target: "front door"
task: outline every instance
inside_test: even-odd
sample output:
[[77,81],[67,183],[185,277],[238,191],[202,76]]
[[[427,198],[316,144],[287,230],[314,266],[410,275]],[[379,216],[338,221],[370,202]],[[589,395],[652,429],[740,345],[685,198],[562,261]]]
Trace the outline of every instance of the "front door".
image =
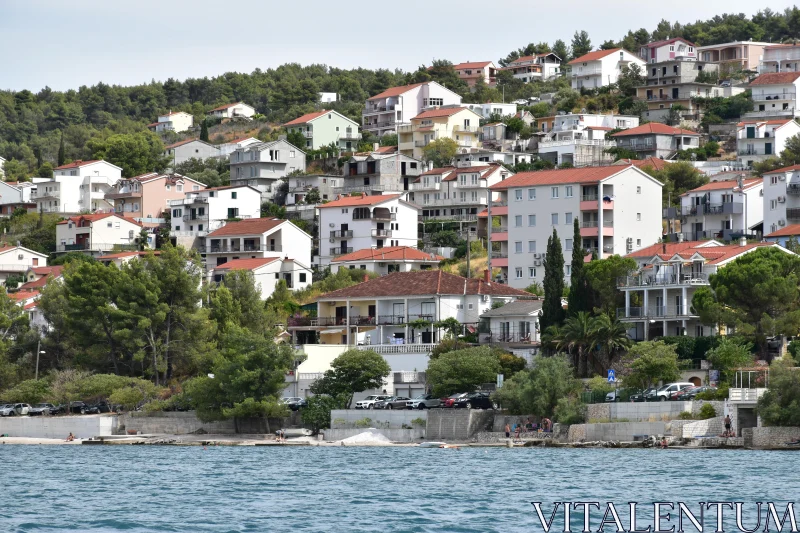
[[393,303],[393,318],[392,322],[395,324],[402,324],[405,320],[405,312],[404,303]]
[[[409,189],[409,178],[406,176],[404,176],[403,179],[403,189],[404,191],[408,191]],[[405,163],[402,164],[405,165]]]
[[765,143],[765,154],[767,155],[771,155],[773,152],[772,147],[772,143]]
[[346,324],[347,310],[346,306],[340,306],[335,308],[336,320],[336,325],[342,325]]

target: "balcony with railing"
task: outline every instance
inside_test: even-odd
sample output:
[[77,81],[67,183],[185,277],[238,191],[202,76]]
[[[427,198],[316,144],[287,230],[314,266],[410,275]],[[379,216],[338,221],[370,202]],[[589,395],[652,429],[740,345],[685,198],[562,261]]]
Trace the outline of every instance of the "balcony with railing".
[[631,288],[645,288],[675,286],[699,286],[708,285],[709,274],[700,272],[687,272],[683,273],[672,273],[649,275],[641,274],[621,277],[617,279],[617,286],[620,288],[626,287]]
[[129,190],[121,190],[123,191],[105,193],[104,197],[106,200],[110,200],[128,198],[142,198],[142,190],[137,191]]
[[726,203],[712,204],[711,203],[696,205],[682,206],[680,209],[681,216],[717,215],[738,214],[743,214],[743,202],[724,202]]
[[764,101],[787,100],[795,100],[797,95],[793,92],[761,92],[763,93],[754,92],[752,95],[752,99],[755,101]]
[[371,231],[371,235],[372,237],[383,238],[391,238],[392,234],[392,230],[380,229],[372,229]]
[[800,183],[788,183],[786,187],[786,190],[787,194],[794,195],[800,195]]
[[409,190],[415,191],[426,190],[437,191],[441,189],[441,183],[430,183],[421,182],[417,183],[412,183]]
[[661,319],[664,320],[672,318],[679,318],[683,319],[690,318],[695,318],[698,316],[691,310],[691,306],[688,303],[680,306],[657,306],[617,308],[617,317],[621,320]]
[[339,239],[353,238],[353,230],[337,230],[335,231],[330,231],[330,238]]
[[393,112],[396,108],[396,103],[391,105],[377,106],[366,106],[362,112],[362,116]]
[[795,113],[795,107],[789,107],[785,109],[775,110],[753,111],[744,113],[744,117],[748,118],[755,117],[774,117],[793,116]]
[[[582,237],[596,237],[600,235],[600,227],[599,220],[595,219],[596,220],[585,220],[581,222],[580,232]],[[614,236],[614,225],[613,220],[603,219],[602,226],[602,236]]]
[[65,244],[57,244],[57,252],[84,251],[108,251],[112,250],[125,251],[133,251],[138,250],[138,245],[134,243],[105,243],[83,242],[85,243]]
[[169,204],[171,207],[196,204],[206,204],[210,201],[207,196],[202,196],[193,195],[183,199],[170,200]]
[[338,247],[336,248],[330,248],[330,256],[336,257],[348,254],[353,252],[353,247]]
[[279,245],[263,245],[259,243],[241,245],[237,243],[231,244],[216,244],[208,246],[204,245],[197,246],[200,253],[213,254],[219,253],[223,254],[227,253],[250,252],[258,252],[262,251],[275,252],[282,252],[282,247]]
[[420,148],[427,146],[429,143],[429,141],[421,140],[415,140],[414,142],[414,146]]
[[411,124],[398,124],[396,128],[398,133],[399,134],[408,133],[412,133],[413,131],[413,125]]
[[392,221],[396,220],[397,214],[392,212],[373,212],[371,218],[377,221]]
[[304,130],[300,133],[306,138],[309,139],[313,138],[313,130]]
[[458,125],[453,126],[453,131],[456,133],[475,133],[478,131],[478,127],[469,125],[458,124]]
[[539,149],[553,148],[558,147],[574,145],[608,147],[615,147],[617,142],[600,139],[565,139],[567,140],[545,141],[540,141],[538,145]]
[[362,136],[360,132],[349,130],[345,130],[340,136],[341,141],[342,140],[357,140],[361,139]]
[[595,193],[596,194],[585,194],[581,196],[581,200],[578,208],[582,211],[597,211],[601,204],[603,210],[614,210],[614,200],[608,197],[608,200],[604,200],[598,204],[599,195]]
[[571,77],[581,77],[598,75],[602,75],[602,68],[597,67],[595,68],[582,68],[580,69],[572,68],[570,72]]

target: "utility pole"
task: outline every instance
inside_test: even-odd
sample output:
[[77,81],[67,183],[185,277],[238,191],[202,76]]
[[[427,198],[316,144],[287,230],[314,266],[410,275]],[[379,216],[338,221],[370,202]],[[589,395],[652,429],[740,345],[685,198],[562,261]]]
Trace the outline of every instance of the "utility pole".
[[466,254],[467,262],[467,279],[471,278],[470,259],[471,252],[470,247],[470,233],[471,232],[467,231],[467,240],[466,238],[467,246]]
[[489,272],[490,280],[492,273],[492,243],[491,239],[492,225],[492,217],[491,213],[492,201],[492,195],[491,190],[487,187],[488,198],[487,217],[487,268]]

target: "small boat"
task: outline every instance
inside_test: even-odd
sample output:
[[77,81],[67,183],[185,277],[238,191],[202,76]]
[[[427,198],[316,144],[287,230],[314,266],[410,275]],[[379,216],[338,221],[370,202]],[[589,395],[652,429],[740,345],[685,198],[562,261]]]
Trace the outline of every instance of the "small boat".
[[419,444],[419,447],[426,448],[440,448],[447,445],[447,443],[443,442],[423,442]]

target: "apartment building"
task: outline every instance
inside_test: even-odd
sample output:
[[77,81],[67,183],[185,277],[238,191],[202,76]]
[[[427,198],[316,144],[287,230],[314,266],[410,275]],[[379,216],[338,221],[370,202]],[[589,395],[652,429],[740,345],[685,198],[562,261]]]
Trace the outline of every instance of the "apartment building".
[[171,217],[170,224],[170,235],[174,242],[189,248],[197,244],[196,239],[205,238],[207,234],[225,225],[226,221],[238,219],[255,219],[260,218],[261,195],[259,191],[249,186],[237,185],[211,188],[197,191],[185,191],[183,199],[170,200]]
[[408,124],[411,118],[417,116],[428,107],[460,105],[462,101],[462,96],[433,81],[390,88],[368,99],[362,112],[362,129],[380,137],[388,133],[397,133],[397,126],[401,124]]
[[499,219],[499,227],[494,227],[491,234],[492,248],[492,268],[500,268],[503,281],[516,288],[524,288],[535,282],[542,284],[544,276],[543,262],[548,240],[555,229],[562,243],[565,261],[565,278],[568,283],[570,277],[574,219],[579,219],[582,242],[578,243],[588,254],[594,252],[601,258],[628,253],[659,240],[662,236],[661,191],[663,184],[633,165],[611,165],[603,167],[577,168],[520,173],[491,187],[491,191],[499,193],[500,201],[492,206],[491,219]]
[[159,133],[170,131],[177,133],[182,133],[187,131],[193,127],[193,117],[191,114],[184,112],[170,112],[163,115],[159,115],[157,121],[146,126],[152,131]]
[[496,78],[497,66],[491,61],[482,61],[480,62],[466,62],[453,65],[453,68],[460,79],[466,82],[469,87],[473,87],[481,80],[486,86],[494,87],[496,83]]
[[256,189],[260,192],[263,200],[270,200],[274,197],[278,180],[296,171],[304,172],[306,168],[306,156],[305,152],[286,141],[282,139],[276,141],[250,144],[232,152],[229,160],[231,184],[239,186],[247,185]]
[[800,116],[797,104],[798,86],[800,86],[800,71],[784,71],[782,72],[770,72],[762,74],[750,83],[750,87],[754,104],[753,111],[744,115],[745,119],[758,118],[764,119],[775,118],[792,118]]
[[317,190],[321,201],[327,201],[333,199],[338,191],[341,191],[344,186],[344,178],[340,175],[298,175],[289,177],[284,179],[287,184],[287,191],[285,199],[285,205],[290,206],[302,204],[306,201],[306,196],[312,191]]
[[636,272],[618,280],[619,289],[625,294],[625,307],[617,310],[617,318],[630,325],[629,336],[637,341],[666,336],[686,336],[696,337],[716,335],[716,328],[703,325],[691,305],[694,294],[698,288],[709,286],[709,277],[731,262],[746,254],[763,247],[774,247],[791,254],[776,243],[749,243],[743,240],[736,244],[727,245],[711,240],[655,244],[627,255],[637,261],[638,268]]
[[[417,178],[425,168],[424,163],[418,159],[392,151],[380,149],[366,154],[362,153],[355,153],[343,166],[343,173],[342,186],[339,192],[346,194],[355,192],[378,193],[398,193],[410,190],[410,186]],[[386,148],[397,148],[395,147],[382,147]]]
[[379,249],[385,246],[405,246],[416,247],[418,242],[418,233],[417,226],[420,209],[417,205],[402,199],[402,195],[378,195],[370,196],[363,193],[356,196],[342,196],[335,200],[318,206],[319,214],[319,265],[326,266],[334,259],[358,250],[374,248]]
[[670,159],[679,151],[699,147],[700,134],[692,131],[674,127],[659,122],[650,122],[643,125],[616,133],[611,136],[618,148],[634,151],[642,159],[650,157]]
[[[431,348],[440,341],[444,332],[435,327],[435,323],[454,317],[462,324],[477,326],[480,315],[495,306],[531,296],[523,291],[514,289],[506,285],[473,278],[469,279],[435,270],[426,271],[396,272],[364,282],[354,286],[324,294],[317,299],[317,317],[290,321],[289,330],[295,337],[299,331],[317,331],[321,344],[367,345],[402,344],[428,344]],[[420,327],[419,323],[428,323]]]
[[331,260],[331,270],[335,272],[341,269],[362,270],[378,274],[382,276],[396,272],[407,272],[419,270],[428,270],[438,268],[439,264],[444,258],[435,254],[425,252],[409,246],[392,246],[379,249],[374,248],[358,250]]
[[252,137],[244,137],[235,139],[219,144],[218,146],[220,153],[220,157],[225,158],[229,158],[230,155],[237,150],[244,148],[251,145],[262,143],[259,139]]
[[411,124],[398,126],[398,148],[401,153],[419,160],[423,159],[424,147],[434,140],[442,138],[452,138],[456,143],[460,151],[467,150],[479,147],[480,121],[482,117],[478,114],[466,108],[456,106],[431,109],[422,112],[410,120]]
[[220,119],[244,118],[247,119],[252,118],[256,113],[255,109],[251,106],[242,102],[235,102],[237,103],[226,104],[213,109],[208,114],[212,117]]
[[745,70],[756,71],[764,54],[764,49],[773,43],[749,41],[736,41],[726,43],[697,47],[698,60],[709,63],[717,63],[721,65],[721,73],[724,77],[730,72]]
[[538,142],[537,147],[539,157],[558,165],[566,163],[579,167],[612,163],[613,157],[605,151],[617,145],[614,141],[606,139],[606,134],[613,129],[627,129],[639,126],[640,120],[637,116],[586,114],[564,114],[551,117],[545,117],[537,120],[538,130],[545,134]]
[[143,226],[135,220],[112,213],[78,215],[67,218],[56,225],[56,253],[79,251],[94,256],[100,256],[109,251],[137,250],[140,245],[151,248],[155,244],[153,235],[149,235],[146,243],[139,243],[140,233]]
[[31,193],[31,201],[36,203],[37,211],[47,213],[77,213],[89,211],[104,211],[113,210],[114,205],[105,199],[105,195],[121,177],[121,168],[102,160],[83,161],[79,160],[55,168],[51,179],[38,181],[36,187],[36,191]]
[[214,267],[211,272],[211,280],[216,283],[222,283],[228,273],[236,271],[246,271],[252,273],[253,278],[261,299],[265,300],[272,296],[278,283],[283,280],[290,291],[301,290],[309,286],[312,281],[312,272],[308,266],[302,264],[296,260],[288,258],[271,257],[265,258],[237,259]]
[[686,192],[680,198],[680,213],[674,213],[680,217],[684,240],[691,241],[711,238],[727,241],[736,240],[743,236],[747,238],[760,238],[761,233],[760,229],[764,220],[763,179],[743,179],[715,181]]
[[677,59],[696,60],[698,55],[695,44],[682,38],[674,38],[665,40],[655,41],[642,46],[640,49],[640,58],[651,64],[656,64]]
[[644,69],[645,61],[633,54],[621,48],[593,51],[569,62],[569,75],[571,79],[573,89],[578,90],[582,88],[593,89],[617,83],[622,67],[627,65],[636,64]]
[[763,231],[765,235],[773,234],[800,223],[800,165],[792,165],[763,174]]
[[487,207],[490,198],[499,199],[499,193],[492,193],[489,188],[515,174],[499,164],[490,165],[434,168],[423,173],[411,187],[410,200],[422,208],[422,220],[452,220],[473,223],[477,222],[478,214]]
[[169,145],[165,147],[164,155],[168,157],[173,169],[179,164],[183,163],[191,159],[205,160],[209,158],[220,158],[220,149],[216,146],[198,139],[187,139]]
[[283,125],[290,132],[300,132],[306,140],[305,149],[317,150],[325,146],[334,145],[344,151],[352,151],[356,148],[361,137],[359,130],[359,124],[333,110],[323,110],[303,115]]
[[498,70],[510,70],[514,78],[520,80],[525,83],[529,83],[535,80],[546,80],[554,78],[560,74],[562,59],[552,52],[521,57],[509,63],[506,67]]
[[775,44],[765,47],[762,59],[759,68],[759,74],[774,72],[800,72],[800,47],[797,43],[789,43],[785,44]]
[[777,156],[785,149],[786,141],[793,136],[800,134],[800,126],[794,119],[789,118],[785,119],[747,119],[737,124],[737,151],[739,164],[750,169],[753,163]]
[[190,178],[177,174],[161,174],[153,172],[130,178],[123,178],[116,182],[105,195],[106,201],[112,204],[115,213],[142,223],[160,224],[165,223],[164,212],[170,210],[170,200],[183,199],[187,191],[198,191],[205,188],[204,184]]

